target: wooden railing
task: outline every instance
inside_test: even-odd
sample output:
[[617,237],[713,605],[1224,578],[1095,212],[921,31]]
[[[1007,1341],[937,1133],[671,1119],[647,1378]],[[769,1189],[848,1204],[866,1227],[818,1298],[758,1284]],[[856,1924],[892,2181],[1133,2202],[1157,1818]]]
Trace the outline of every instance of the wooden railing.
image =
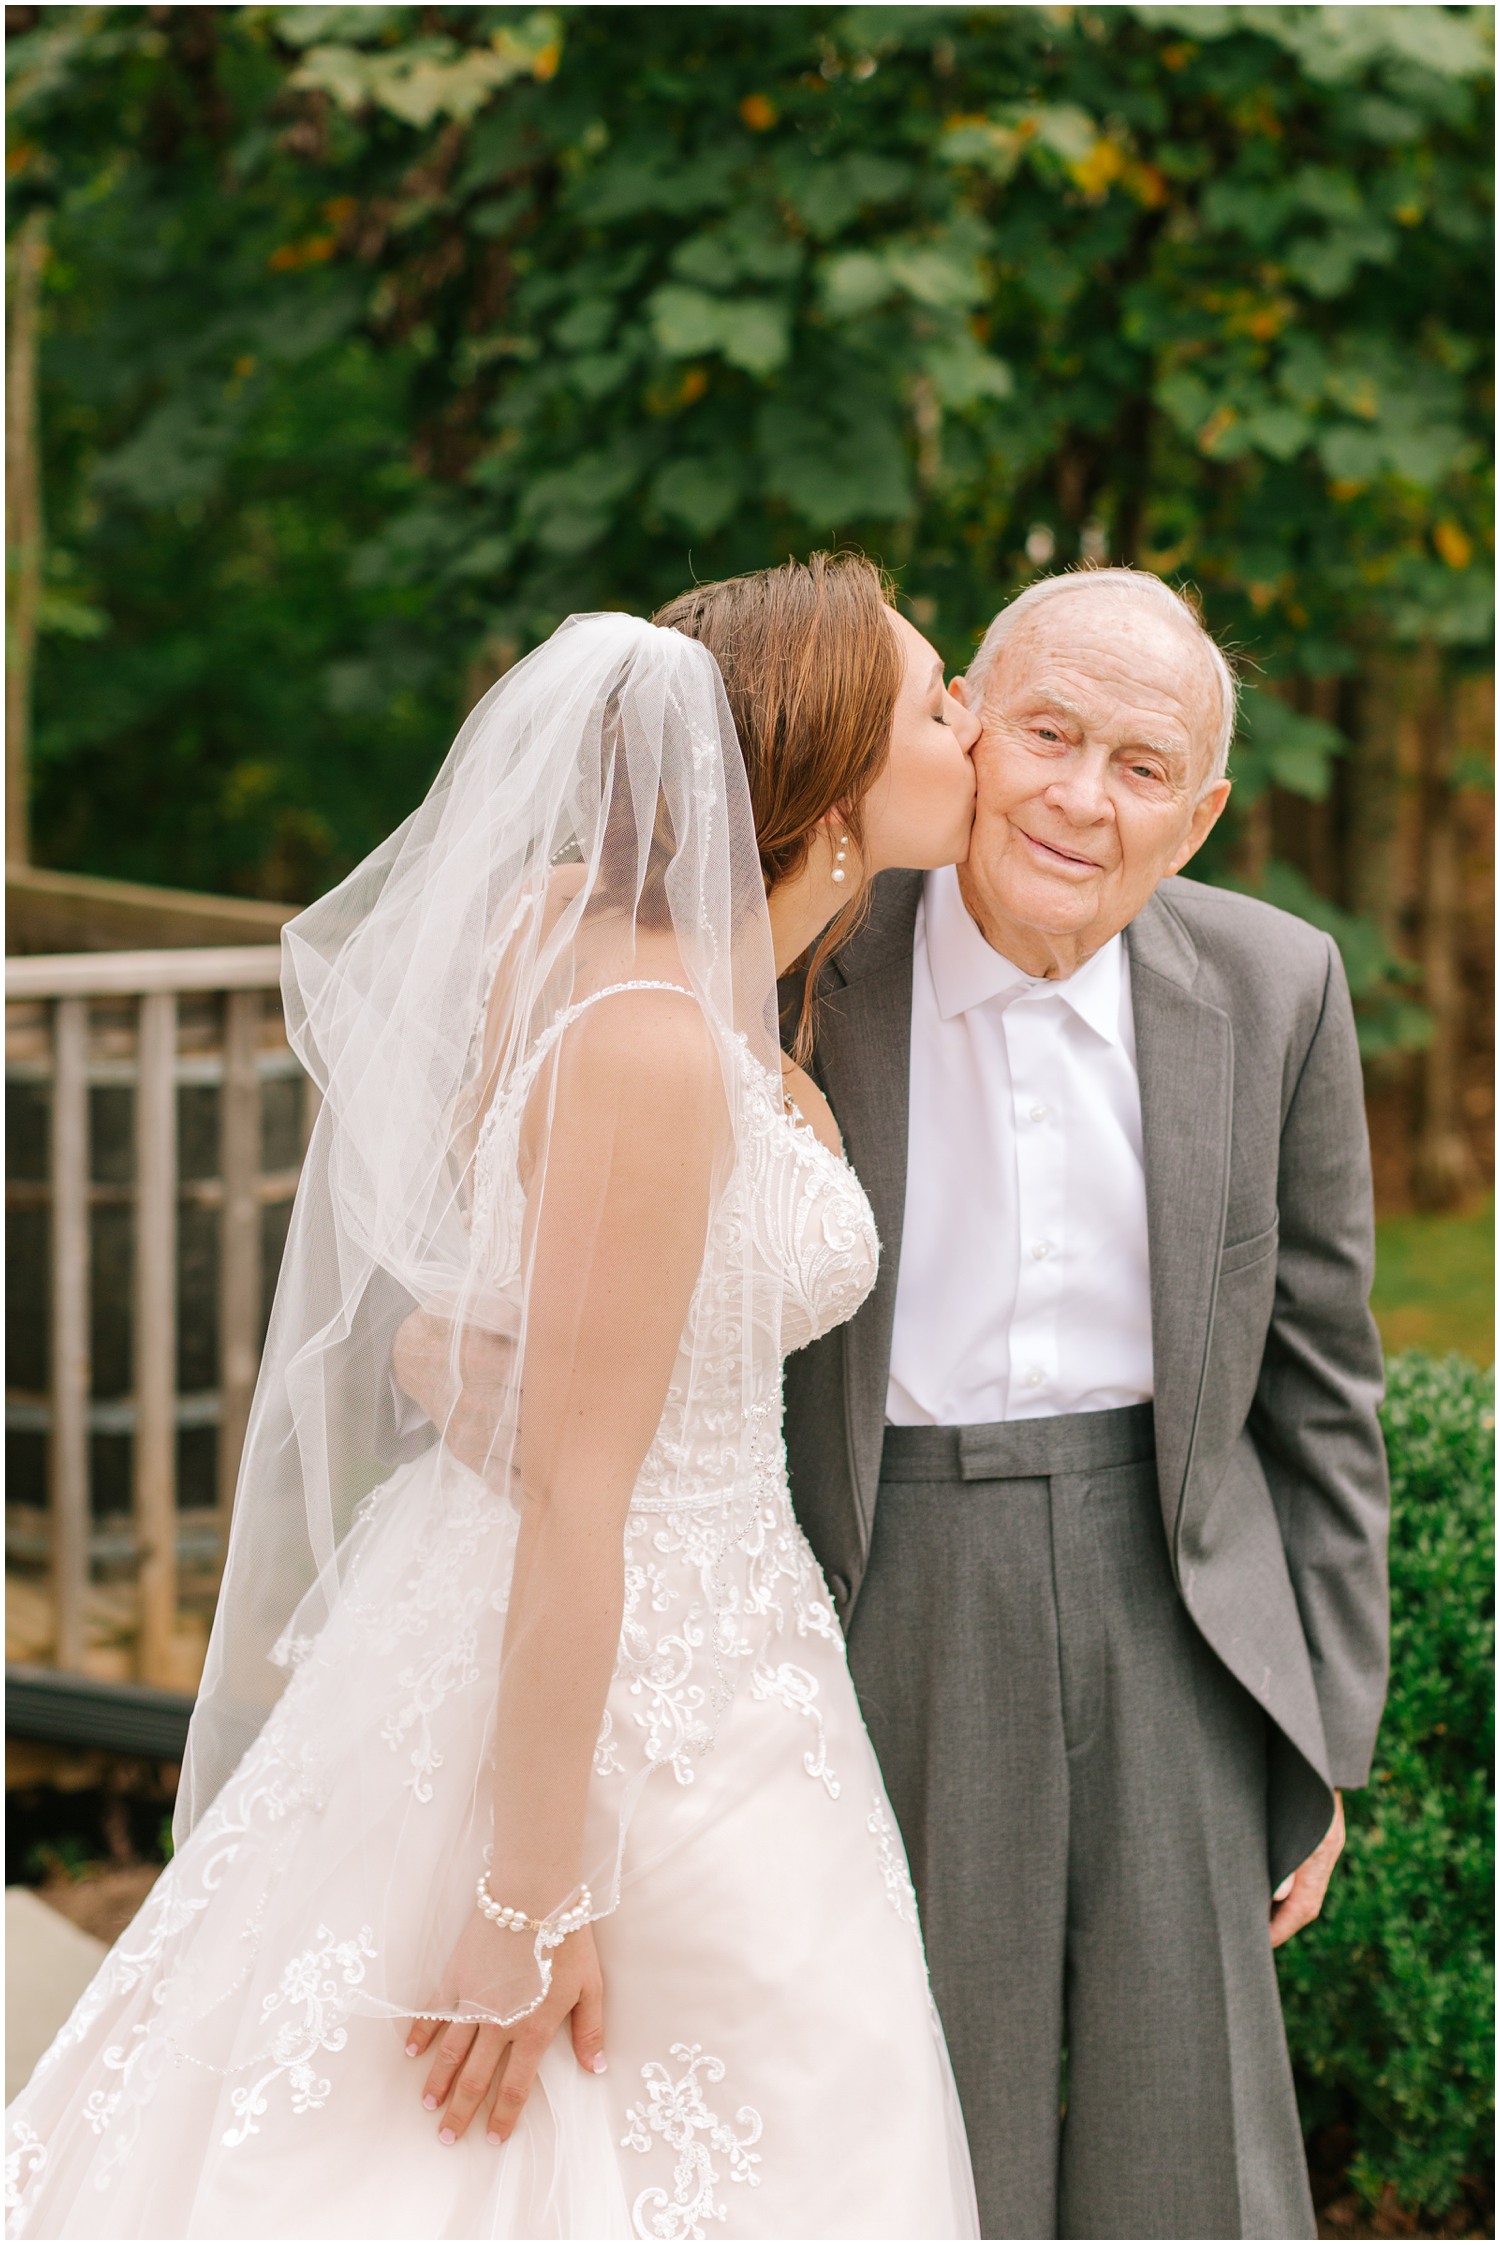
[[[271,947],[119,952],[6,960],[6,1089],[46,1106],[44,1163],[38,1111],[33,1174],[7,1176],[7,1211],[46,1210],[46,1325],[27,1361],[47,1364],[42,1392],[7,1385],[7,1429],[46,1435],[46,1488],[7,1493],[7,1567],[43,1569],[51,1592],[51,1662],[65,1671],[87,1668],[91,1584],[102,1571],[134,1582],[134,1671],[145,1684],[182,1684],[180,1569],[184,1553],[197,1566],[199,1599],[211,1598],[227,1532],[273,1272],[263,1247],[263,1212],[291,1200],[316,1098],[286,1043],[276,990],[280,952]],[[130,1210],[132,1271],[128,1301],[114,1305],[129,1321],[129,1392],[100,1396],[90,1365],[95,1224],[104,1208]],[[217,1331],[214,1385],[185,1393],[179,1375],[181,1300],[180,1213],[217,1209],[217,1281],[191,1314]],[[179,1109],[184,1090],[217,1090],[217,1172],[184,1176],[179,1157]],[[91,1497],[91,1452],[99,1435],[131,1438],[129,1525],[101,1512]],[[215,1485],[188,1511],[179,1505],[179,1430],[217,1427]],[[293,1101],[292,1134],[273,1169],[263,1167],[262,1107],[269,1085]],[[115,1090],[115,1143],[103,1146],[98,1091]],[[12,1319],[27,1312],[13,1291],[32,1284],[11,1256]],[[133,1152],[126,1144],[118,1093],[133,1094]]]

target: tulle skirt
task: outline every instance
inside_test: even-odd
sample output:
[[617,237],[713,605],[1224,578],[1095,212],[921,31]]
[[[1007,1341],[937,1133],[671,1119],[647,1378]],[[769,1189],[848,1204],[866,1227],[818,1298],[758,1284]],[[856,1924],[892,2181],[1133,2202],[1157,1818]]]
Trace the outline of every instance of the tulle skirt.
[[[8,2235],[50,2238],[967,2238],[979,2235],[960,2111],[928,1984],[906,1864],[836,1635],[795,1635],[767,1647],[686,1781],[666,1769],[639,1791],[624,1836],[617,1905],[595,1928],[604,1973],[606,2074],[585,2076],[560,2034],[509,2144],[488,2145],[480,2122],[450,2148],[419,2101],[427,2061],[406,2059],[386,1961],[405,1944],[415,1970],[454,1937],[453,1894],[473,1895],[476,1757],[504,1553],[480,1545],[463,1570],[485,1616],[459,1687],[429,1697],[423,1720],[377,1758],[340,1747],[379,1728],[393,1673],[389,1643],[356,1630],[306,1663],[230,1788],[179,1852],[8,2115]],[[407,1501],[378,1508],[367,1528],[366,1588],[423,1580],[439,1497],[425,1462],[398,1477]],[[407,1630],[405,1673],[422,1673],[421,1633]],[[453,1625],[429,1599],[435,1658]]]

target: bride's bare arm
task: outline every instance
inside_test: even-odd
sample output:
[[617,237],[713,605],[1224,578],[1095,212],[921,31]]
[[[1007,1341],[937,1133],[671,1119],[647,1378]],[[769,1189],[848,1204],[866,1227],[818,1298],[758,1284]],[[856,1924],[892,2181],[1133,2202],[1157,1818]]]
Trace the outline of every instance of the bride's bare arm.
[[[623,1527],[630,1496],[659,1419],[703,1253],[714,1183],[727,1143],[727,1119],[717,1053],[694,1002],[636,992],[591,1008],[561,1042],[554,1086],[539,1085],[522,1153],[531,1145],[529,1269],[520,1408],[520,1528],[500,1683],[493,1783],[496,1840],[489,1881],[494,1898],[537,1918],[558,1909],[577,1884],[593,1754],[618,1645],[623,1609]],[[586,1989],[593,1943],[576,1935],[558,1951],[549,1998],[510,2038],[498,2029],[452,2026],[442,2033],[427,2087],[454,2135],[489,2100],[493,2133],[509,2134],[545,2047]],[[455,1994],[503,2010],[524,1940],[475,1915],[454,1958]]]
[[495,1785],[498,1842],[491,1887],[537,1914],[558,1907],[577,1879],[590,1765],[619,1639],[623,1598],[623,1525],[636,1478],[659,1423],[693,1288],[701,1268],[715,1168],[726,1138],[725,1106],[716,1052],[695,1002],[634,992],[593,1008],[564,1039],[544,1167],[532,1180],[533,1227],[522,1376],[520,1463],[523,1517],[506,1643]]

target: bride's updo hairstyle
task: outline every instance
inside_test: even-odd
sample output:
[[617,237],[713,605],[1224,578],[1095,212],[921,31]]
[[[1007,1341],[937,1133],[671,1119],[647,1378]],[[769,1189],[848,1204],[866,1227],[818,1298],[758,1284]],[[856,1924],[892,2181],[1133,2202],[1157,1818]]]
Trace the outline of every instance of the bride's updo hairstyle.
[[[706,644],[720,670],[747,771],[760,860],[767,891],[801,870],[822,820],[835,811],[858,854],[862,852],[861,805],[886,762],[904,666],[889,614],[891,590],[875,565],[862,555],[816,553],[808,559],[697,587],[660,609],[653,621]],[[865,885],[856,878],[854,893],[821,937],[809,960],[795,1056],[804,1062],[812,1045],[811,1001],[822,965],[853,931],[865,904]]]

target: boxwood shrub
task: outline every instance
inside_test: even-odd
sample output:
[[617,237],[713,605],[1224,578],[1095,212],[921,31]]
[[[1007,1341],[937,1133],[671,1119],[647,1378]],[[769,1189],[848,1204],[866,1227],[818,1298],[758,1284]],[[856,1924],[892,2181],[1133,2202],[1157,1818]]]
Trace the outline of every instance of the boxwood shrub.
[[1392,1678],[1371,1784],[1346,1798],[1348,1844],[1319,1921],[1277,1952],[1288,2030],[1305,2125],[1312,2131],[1332,2127],[1350,2148],[1349,2181],[1362,2197],[1437,2221],[1464,2197],[1493,2187],[1494,2041],[1493,1992],[1494,1821],[1492,1759],[1493,1688],[1494,1442],[1493,1374],[1456,1355],[1439,1360],[1415,1352],[1391,1359],[1383,1415],[1392,1476]]

